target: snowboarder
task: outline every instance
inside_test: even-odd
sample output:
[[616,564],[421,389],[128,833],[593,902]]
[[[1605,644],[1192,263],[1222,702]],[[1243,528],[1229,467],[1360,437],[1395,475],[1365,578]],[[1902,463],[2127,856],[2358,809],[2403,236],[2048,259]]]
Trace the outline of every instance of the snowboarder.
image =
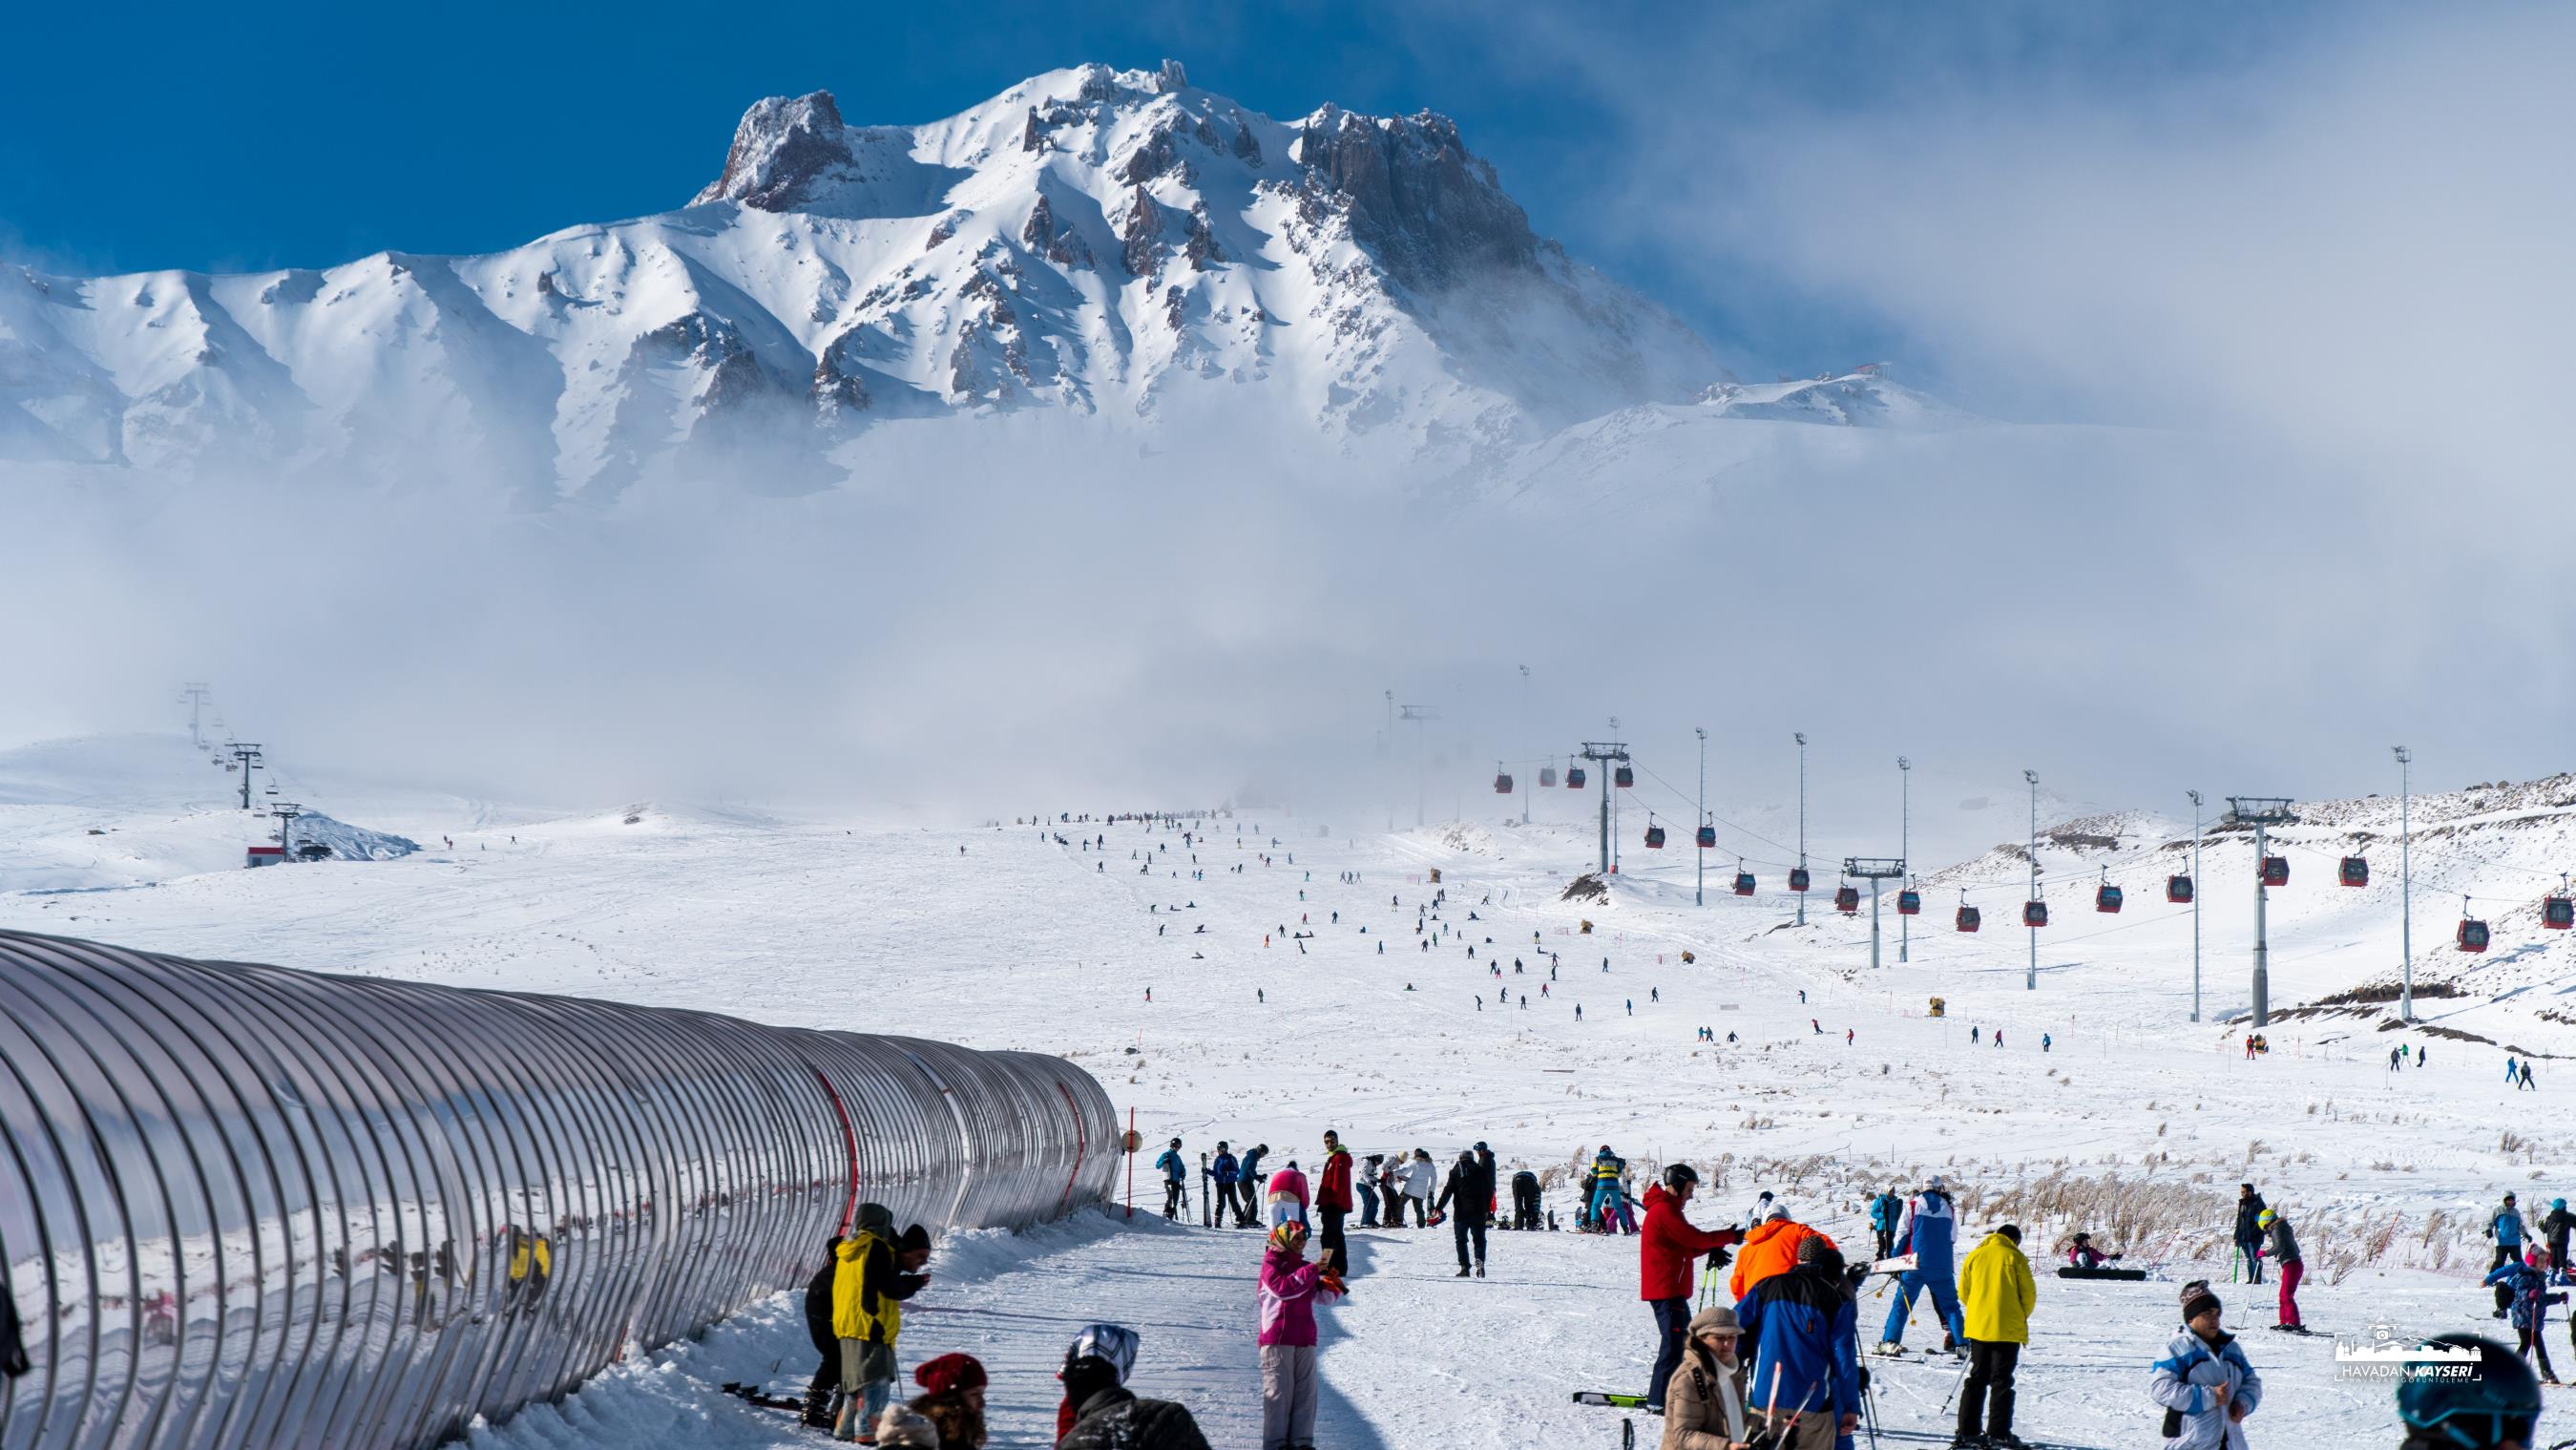
[[1058,1450],[1208,1450],[1207,1442],[1187,1410],[1175,1402],[1139,1398],[1124,1386],[1136,1358],[1139,1340],[1134,1332],[1117,1325],[1094,1324],[1080,1332],[1069,1347],[1060,1377],[1065,1387],[1065,1401],[1059,1412]]
[[1672,1375],[1682,1359],[1690,1305],[1692,1266],[1701,1255],[1711,1255],[1713,1267],[1724,1262],[1725,1251],[1745,1238],[1735,1229],[1701,1230],[1690,1223],[1684,1210],[1698,1188],[1698,1174],[1686,1164],[1676,1163],[1667,1167],[1659,1184],[1649,1187],[1644,1199],[1645,1217],[1640,1236],[1641,1299],[1647,1302],[1657,1325],[1658,1349],[1646,1396],[1650,1409],[1662,1409]]
[[1985,1436],[1988,1443],[2013,1444],[2011,1421],[2015,1401],[2014,1378],[2018,1358],[2028,1339],[2028,1318],[2036,1303],[2036,1285],[2020,1246],[2020,1230],[2008,1223],[1992,1233],[1960,1264],[1959,1284],[1969,1368],[1961,1391],[1955,1439],[1970,1442],[1976,1436],[1980,1408],[1985,1409]]
[[1913,1254],[1917,1267],[1901,1274],[1878,1349],[1882,1353],[1900,1352],[1904,1330],[1918,1296],[1927,1290],[1942,1325],[1944,1350],[1956,1353],[1965,1330],[1955,1286],[1954,1265],[1956,1218],[1944,1176],[1933,1174],[1911,1204],[1895,1247],[1897,1254]]
[[1317,1333],[1313,1310],[1318,1299],[1328,1302],[1346,1292],[1340,1277],[1328,1266],[1303,1262],[1307,1235],[1303,1225],[1290,1222],[1273,1231],[1259,1274],[1260,1323],[1257,1336],[1262,1384],[1263,1416],[1262,1450],[1294,1450],[1312,1444],[1319,1382],[1315,1361]]
[[1843,1279],[1842,1255],[1819,1235],[1800,1242],[1795,1266],[1766,1277],[1736,1305],[1738,1318],[1755,1347],[1750,1378],[1764,1415],[1783,1441],[1802,1447],[1823,1447],[1856,1433],[1859,1424],[1860,1394],[1854,1339],[1855,1305]]
[[2246,1450],[2247,1442],[2241,1422],[2259,1406],[2264,1391],[2260,1378],[2238,1344],[2221,1326],[2221,1303],[2204,1280],[2192,1280],[2182,1288],[2182,1325],[2151,1369],[2149,1396],[2165,1411],[2161,1426],[2165,1445],[2176,1450]]
[[2068,1252],[2069,1265],[2080,1270],[2090,1271],[2098,1268],[2118,1255],[2107,1255],[2092,1245],[2090,1232],[2077,1232],[2073,1238],[2073,1243]]
[[2289,1221],[2274,1208],[2267,1208],[2258,1217],[2258,1223],[2269,1235],[2269,1255],[2278,1267],[2279,1278],[2277,1323],[2282,1329],[2297,1330],[2302,1328],[2302,1320],[2295,1298],[2297,1287],[2303,1276],[2303,1267],[2298,1246]]
[[2241,1183],[2232,1240],[2247,1271],[2246,1283],[2262,1283],[2262,1268],[2260,1250],[2261,1229],[2258,1222],[2259,1215],[2268,1206],[2250,1183]]
[[1470,1249],[1472,1240],[1472,1270],[1474,1277],[1485,1278],[1488,1215],[1494,1194],[1488,1168],[1471,1149],[1462,1151],[1447,1175],[1433,1208],[1449,1212],[1459,1265],[1456,1277],[1468,1277],[1471,1271]]

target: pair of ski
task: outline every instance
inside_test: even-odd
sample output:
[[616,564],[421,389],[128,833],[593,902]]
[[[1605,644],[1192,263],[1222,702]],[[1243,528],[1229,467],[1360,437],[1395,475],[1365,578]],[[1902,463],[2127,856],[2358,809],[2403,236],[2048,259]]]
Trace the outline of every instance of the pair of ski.
[[[1660,1410],[1651,1408],[1642,1395],[1584,1391],[1574,1393],[1573,1402],[1579,1405],[1614,1408],[1661,1414]],[[1927,1443],[1948,1443],[1953,1437],[1947,1433],[1886,1428],[1882,1426],[1874,1432],[1878,1438]],[[2025,1437],[2023,1443],[2031,1450],[2098,1450],[2094,1447]]]

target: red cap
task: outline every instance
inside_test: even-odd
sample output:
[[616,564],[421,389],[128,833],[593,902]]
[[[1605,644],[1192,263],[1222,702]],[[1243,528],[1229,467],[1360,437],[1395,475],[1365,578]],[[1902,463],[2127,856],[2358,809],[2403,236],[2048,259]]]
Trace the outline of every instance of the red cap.
[[929,1360],[918,1366],[914,1372],[915,1381],[928,1393],[940,1393],[953,1390],[961,1391],[985,1387],[988,1382],[986,1371],[978,1360],[968,1354],[953,1352]]

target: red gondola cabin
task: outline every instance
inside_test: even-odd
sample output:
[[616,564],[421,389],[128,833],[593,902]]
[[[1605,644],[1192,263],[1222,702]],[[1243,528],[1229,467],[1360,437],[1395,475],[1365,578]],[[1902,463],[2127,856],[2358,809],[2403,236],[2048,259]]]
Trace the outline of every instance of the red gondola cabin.
[[1920,914],[1921,908],[1921,896],[1919,891],[1908,888],[1900,891],[1897,898],[1897,912],[1901,915],[1908,916]]
[[2124,895],[2122,888],[2105,883],[2097,887],[2096,908],[2098,913],[2117,914],[2122,910]]
[[1621,765],[1615,768],[1613,782],[1614,786],[1624,789],[1634,787],[1634,774],[1632,768],[1626,765]]
[[1586,771],[1581,767],[1569,767],[1566,773],[1565,785],[1571,789],[1583,789],[1586,784]]
[[2340,859],[2338,870],[2339,885],[2353,888],[2366,887],[2369,880],[2369,869],[2365,858],[2357,856],[2347,856]]
[[2576,899],[2561,895],[2545,897],[2543,904],[2542,925],[2548,929],[2566,930],[2576,926]]
[[2259,873],[2261,884],[2266,887],[2287,885],[2289,878],[2289,863],[2285,857],[2275,856],[2265,856],[2261,861]]
[[1538,784],[1544,788],[1554,788],[1559,784],[1558,773],[1553,766],[1541,768]]
[[1792,869],[1789,873],[1789,889],[1796,893],[1806,893],[1810,888],[1811,880],[1809,871],[1803,867]]
[[2048,923],[2048,911],[2045,901],[2033,900],[2025,903],[2022,914],[2023,924],[2028,928],[2045,927]]
[[2167,885],[2167,899],[2169,903],[2186,904],[2194,900],[2194,883],[2189,875],[2177,874],[2169,877]]
[[2464,918],[2458,927],[2456,941],[2460,950],[2469,953],[2482,953],[2487,950],[2490,938],[2489,928],[2485,922],[2471,918]]
[[1756,890],[1756,879],[1750,872],[1740,871],[1734,876],[1733,893],[1738,896],[1747,897],[1754,895]]
[[1956,930],[1963,933],[1976,933],[1981,927],[1981,913],[1978,908],[1962,905],[1956,911]]
[[1860,902],[1860,895],[1855,887],[1846,885],[1838,888],[1835,897],[1835,905],[1838,910],[1846,914],[1857,914]]
[[1664,847],[1666,834],[1664,828],[1659,825],[1650,824],[1644,835],[1644,843],[1647,848],[1660,849]]
[[1703,826],[1696,829],[1695,844],[1701,849],[1713,849],[1716,844],[1716,834],[1712,826]]
[[1506,773],[1500,773],[1495,780],[1495,791],[1499,794],[1510,795],[1514,789],[1514,780],[1512,776]]

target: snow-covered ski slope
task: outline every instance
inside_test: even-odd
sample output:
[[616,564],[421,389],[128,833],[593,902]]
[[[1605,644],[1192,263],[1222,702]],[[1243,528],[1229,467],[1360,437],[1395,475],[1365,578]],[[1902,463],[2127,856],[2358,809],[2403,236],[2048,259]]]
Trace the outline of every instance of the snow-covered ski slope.
[[[1618,883],[1600,904],[1559,900],[1593,843],[1563,794],[1526,830],[1495,819],[1396,833],[1268,810],[1215,822],[1199,847],[1137,825],[792,819],[646,803],[565,816],[354,786],[341,813],[429,847],[400,860],[204,871],[175,851],[125,868],[136,878],[69,895],[0,875],[0,923],[164,950],[723,1010],[765,1021],[925,1035],[1066,1054],[1099,1075],[1148,1140],[1260,1142],[1311,1167],[1328,1125],[1368,1153],[1492,1142],[1504,1165],[1549,1172],[1606,1141],[1643,1169],[1687,1159],[1710,1187],[1698,1220],[1720,1222],[1772,1187],[1805,1219],[1859,1244],[1861,1191],[1949,1175],[1973,1237],[2009,1217],[2044,1261],[2079,1227],[2161,1268],[2146,1285],[2043,1283],[2020,1429],[2085,1444],[2141,1444],[2153,1428],[2143,1383],[2187,1272],[2226,1274],[2226,1199],[2248,1178],[2294,1218],[2310,1260],[2307,1320],[2327,1334],[2495,1327],[2476,1288],[2479,1210],[2509,1188],[2540,1208],[2576,1173],[2576,1148],[2547,1116],[2564,1059],[2541,1055],[2536,1095],[2504,1086],[2504,1048],[2350,1013],[2277,1019],[2261,1061],[2220,1018],[2243,1004],[2252,888],[2249,843],[2222,832],[2203,851],[2206,1023],[2188,1016],[2191,915],[2161,902],[2172,821],[2133,815],[2069,822],[2041,852],[2057,923],[2040,935],[2039,990],[2022,990],[2027,935],[2012,928],[2026,865],[2007,851],[1928,879],[1910,957],[1869,972],[1866,921],[1833,913],[1826,852],[1804,930],[1768,864],[1755,897],[1734,898],[1715,859],[1708,905],[1692,905],[1689,849],[1641,850],[1629,816]],[[1354,1299],[1327,1315],[1325,1430],[1342,1444],[1612,1443],[1615,1414],[1566,1404],[1572,1390],[1640,1388],[1650,1346],[1631,1242],[1496,1234],[1492,1280],[1457,1282],[1445,1232],[1365,1235],[1355,1248]],[[907,1334],[904,1361],[966,1347],[1000,1368],[996,1444],[1042,1444],[1052,1405],[1042,1371],[1079,1321],[1126,1317],[1146,1331],[1140,1388],[1179,1393],[1240,1444],[1250,1441],[1254,1237],[1118,1222],[956,1247]],[[2576,1043],[2548,1003],[2568,986],[2572,945],[2532,924],[2529,907],[2569,855],[2568,780],[2416,798],[2417,977],[2468,993],[2420,1003],[2429,1025],[2555,1055]],[[488,1432],[494,1445],[781,1444],[805,1432],[710,1392],[722,1380],[811,1370],[786,1301],[711,1336],[611,1374],[570,1404]],[[2272,900],[2275,1011],[2388,979],[2397,959],[2393,800],[2315,805],[2284,837],[2294,876]],[[89,769],[124,781],[91,803],[0,803],[12,851],[75,807],[107,843],[210,803],[213,770],[179,738],[50,746],[41,763],[58,787]],[[2393,1421],[2379,1387],[2335,1378],[2331,1341],[2255,1333],[2247,1347],[2271,1382],[2269,1443],[2376,1443]],[[1932,1426],[1949,1369],[1899,1364],[1879,1372],[1886,1424]],[[2444,947],[2459,887],[2495,892],[2496,949],[2476,959]],[[2351,833],[2373,833],[2369,889],[2330,884]],[[2220,1290],[2249,1330],[2271,1323],[2270,1287]],[[1987,915],[1975,937],[1946,929],[1962,883]],[[2129,901],[2117,917],[2089,910],[2102,863]],[[2388,1072],[2390,1044],[2425,1045],[2427,1067]],[[0,779],[38,774],[25,752],[0,760]]]

